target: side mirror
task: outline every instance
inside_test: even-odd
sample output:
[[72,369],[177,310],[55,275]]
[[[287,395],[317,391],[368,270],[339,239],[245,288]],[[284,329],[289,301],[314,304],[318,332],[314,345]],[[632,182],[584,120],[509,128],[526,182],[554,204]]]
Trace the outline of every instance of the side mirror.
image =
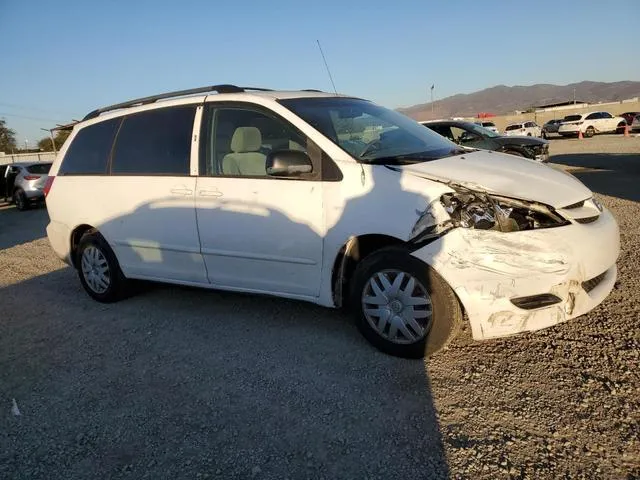
[[292,177],[307,173],[311,173],[313,169],[311,161],[306,152],[295,150],[280,150],[269,153],[266,159],[266,171],[268,175],[280,177]]

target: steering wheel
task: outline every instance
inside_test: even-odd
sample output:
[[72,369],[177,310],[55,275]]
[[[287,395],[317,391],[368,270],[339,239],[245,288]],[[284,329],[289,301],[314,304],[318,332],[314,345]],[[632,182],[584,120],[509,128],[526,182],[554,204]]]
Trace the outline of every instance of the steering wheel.
[[358,156],[360,158],[362,158],[367,154],[376,149],[380,147],[381,144],[380,139],[375,139],[368,143],[367,143]]

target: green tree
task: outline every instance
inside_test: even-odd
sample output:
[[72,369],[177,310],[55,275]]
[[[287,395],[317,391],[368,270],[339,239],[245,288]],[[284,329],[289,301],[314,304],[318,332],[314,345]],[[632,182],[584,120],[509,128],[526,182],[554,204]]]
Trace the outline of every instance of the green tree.
[[[59,151],[68,137],[72,130],[58,130],[55,134],[54,139],[56,151]],[[51,137],[47,136],[39,140],[37,144],[39,149],[42,151],[53,151]]]
[[0,151],[8,154],[15,150],[17,147],[15,136],[15,131],[7,127],[5,119],[0,119]]

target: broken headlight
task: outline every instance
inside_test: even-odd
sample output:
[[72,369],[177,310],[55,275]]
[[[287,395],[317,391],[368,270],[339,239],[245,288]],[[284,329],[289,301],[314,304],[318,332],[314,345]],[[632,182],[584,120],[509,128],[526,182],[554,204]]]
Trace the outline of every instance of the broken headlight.
[[440,201],[456,226],[484,230],[495,230],[503,232],[510,232],[562,226],[570,223],[549,207],[539,203],[513,199],[467,190],[443,194]]

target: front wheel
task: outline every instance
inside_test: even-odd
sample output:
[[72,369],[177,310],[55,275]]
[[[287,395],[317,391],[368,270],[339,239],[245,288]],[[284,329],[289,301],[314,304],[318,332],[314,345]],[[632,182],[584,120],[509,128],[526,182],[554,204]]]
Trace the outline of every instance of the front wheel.
[[585,131],[584,137],[590,138],[594,136],[595,134],[595,129],[591,126],[589,126]]
[[352,282],[352,296],[351,300],[358,328],[365,338],[381,351],[396,356],[408,358],[420,358],[432,354],[445,347],[460,329],[462,318],[461,308],[455,294],[442,278],[430,267],[400,248],[390,248],[381,250],[364,259],[357,267]]
[[94,299],[103,303],[115,302],[123,297],[127,281],[122,273],[115,255],[104,238],[96,231],[90,231],[83,235],[78,245],[75,262],[81,283],[86,292]]

